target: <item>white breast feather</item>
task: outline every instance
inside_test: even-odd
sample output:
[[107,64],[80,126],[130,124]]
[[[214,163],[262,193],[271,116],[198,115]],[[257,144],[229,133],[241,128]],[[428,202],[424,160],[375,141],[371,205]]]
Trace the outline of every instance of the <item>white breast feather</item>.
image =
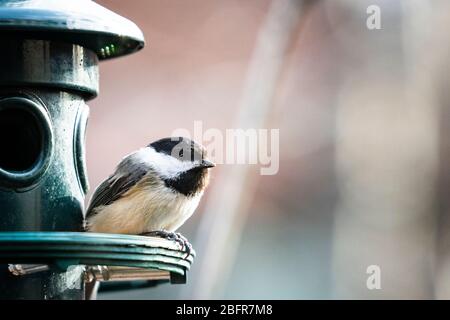
[[96,209],[96,214],[89,218],[87,224],[88,230],[92,232],[135,234],[158,230],[175,231],[193,214],[199,203],[202,194],[200,193],[192,197],[187,197],[168,188],[162,182],[158,187],[153,186],[139,192],[134,192],[127,196],[122,198],[107,206],[100,207]]

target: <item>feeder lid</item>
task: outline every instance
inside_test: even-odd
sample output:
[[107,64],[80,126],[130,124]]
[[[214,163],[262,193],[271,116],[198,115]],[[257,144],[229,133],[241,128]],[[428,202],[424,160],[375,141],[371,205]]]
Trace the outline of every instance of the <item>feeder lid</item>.
[[14,32],[14,37],[20,33],[26,37],[41,39],[48,39],[78,44],[96,52],[100,59],[107,59],[132,53],[144,47],[144,37],[140,29],[131,21],[90,0],[0,0],[0,30],[1,34]]

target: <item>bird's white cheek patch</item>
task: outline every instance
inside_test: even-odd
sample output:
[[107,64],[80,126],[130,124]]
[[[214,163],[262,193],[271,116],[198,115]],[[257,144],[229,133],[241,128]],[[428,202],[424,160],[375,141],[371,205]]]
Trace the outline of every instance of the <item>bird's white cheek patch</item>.
[[176,158],[166,154],[157,152],[152,147],[147,147],[139,150],[136,154],[140,161],[147,164],[156,170],[162,177],[169,178],[173,178],[177,176],[182,172],[189,170],[198,165],[198,161],[193,162],[189,161],[182,161]]

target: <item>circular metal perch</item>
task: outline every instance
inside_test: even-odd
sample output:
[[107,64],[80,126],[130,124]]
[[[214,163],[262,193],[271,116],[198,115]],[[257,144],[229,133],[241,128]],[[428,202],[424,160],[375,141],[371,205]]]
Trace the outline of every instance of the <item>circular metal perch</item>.
[[194,250],[187,256],[181,245],[175,242],[159,238],[131,235],[76,232],[0,232],[0,262],[12,264],[31,264],[35,270],[37,264],[54,265],[63,271],[67,270],[70,266],[81,265],[87,266],[87,278],[103,281],[114,280],[136,280],[140,279],[153,280],[170,279],[172,283],[185,283],[186,277],[186,272],[190,267],[195,256]]

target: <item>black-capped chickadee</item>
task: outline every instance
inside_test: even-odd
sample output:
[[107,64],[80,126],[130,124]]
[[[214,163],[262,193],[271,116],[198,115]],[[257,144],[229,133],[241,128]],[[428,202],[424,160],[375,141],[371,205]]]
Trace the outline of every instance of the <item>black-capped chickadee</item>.
[[93,195],[86,212],[86,231],[95,232],[129,234],[157,236],[175,240],[181,243],[189,253],[192,247],[183,236],[175,232],[193,213],[197,207],[209,180],[209,168],[214,167],[214,163],[206,159],[206,152],[204,147],[190,139],[179,137],[171,137],[158,140],[123,158],[112,175],[98,186]]

